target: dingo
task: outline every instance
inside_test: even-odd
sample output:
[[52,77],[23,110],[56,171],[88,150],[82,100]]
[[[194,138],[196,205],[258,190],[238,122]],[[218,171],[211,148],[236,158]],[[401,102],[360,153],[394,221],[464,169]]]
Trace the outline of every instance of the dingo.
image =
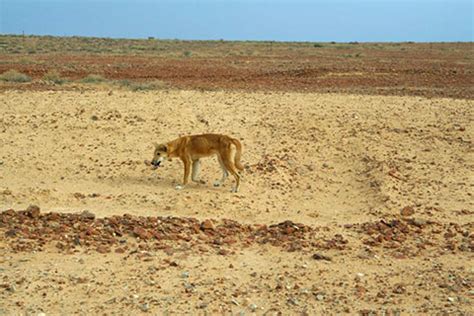
[[184,136],[164,144],[155,144],[154,156],[151,162],[155,170],[164,159],[170,159],[174,157],[178,157],[183,161],[184,167],[184,177],[182,185],[177,184],[176,189],[182,189],[187,184],[192,162],[192,180],[198,182],[198,176],[200,165],[200,158],[216,155],[222,169],[223,174],[221,180],[214,183],[214,186],[221,186],[228,176],[229,171],[233,175],[236,181],[236,185],[232,188],[232,192],[237,192],[240,184],[240,176],[236,169],[240,170],[244,169],[240,161],[242,149],[240,141],[225,135],[215,134],[205,134],[199,135]]

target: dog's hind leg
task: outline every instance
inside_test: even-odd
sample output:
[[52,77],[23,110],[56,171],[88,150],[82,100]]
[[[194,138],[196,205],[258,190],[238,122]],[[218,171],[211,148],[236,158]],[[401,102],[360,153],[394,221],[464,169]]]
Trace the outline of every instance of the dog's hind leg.
[[193,161],[192,168],[192,181],[196,182],[200,182],[198,178],[200,169],[200,161],[201,160],[197,159]]
[[221,179],[214,182],[214,186],[217,187],[221,186],[225,181],[228,176],[228,172],[223,162],[221,157],[219,156],[218,155],[218,160],[222,170],[222,177]]
[[240,176],[236,169],[236,168],[233,162],[230,158],[230,155],[226,155],[228,156],[222,157],[222,161],[224,165],[224,166],[227,170],[229,172],[233,175],[236,181],[235,187],[232,188],[231,192],[235,192],[234,193],[238,192],[238,191],[240,184]]

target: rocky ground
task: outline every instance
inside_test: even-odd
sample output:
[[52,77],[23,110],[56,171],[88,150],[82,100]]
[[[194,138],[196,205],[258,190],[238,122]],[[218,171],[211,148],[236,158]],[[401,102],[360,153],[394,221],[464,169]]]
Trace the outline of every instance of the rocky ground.
[[[313,314],[317,313],[414,314],[471,313],[473,230],[472,212],[472,131],[469,121],[472,116],[472,100],[305,94],[173,91],[133,92],[100,88],[92,92],[3,92],[2,97],[1,154],[0,223],[1,245],[2,313],[58,314],[81,313],[176,313]],[[218,163],[205,159],[200,182],[178,192],[173,187],[181,178],[182,166],[179,161],[168,162],[154,172],[145,162],[151,158],[154,141],[168,140],[179,135],[201,131],[220,131],[240,138],[244,145],[244,180],[239,194],[230,194],[231,181],[221,188],[212,187],[213,180],[219,177]]]
[[289,221],[269,226],[262,224],[244,225],[232,220],[205,220],[200,222],[192,218],[133,216],[129,215],[98,218],[86,211],[77,214],[41,213],[38,207],[32,205],[25,211],[6,210],[0,214],[0,229],[5,237],[0,245],[5,254],[1,260],[3,313],[18,311],[34,314],[94,313],[121,314],[126,310],[131,313],[185,313],[193,310],[197,313],[272,314],[358,313],[363,315],[388,314],[470,314],[472,299],[472,268],[467,265],[474,249],[473,224],[444,224],[413,217],[413,210],[402,210],[402,215],[387,219],[359,224],[347,224],[342,227],[321,226],[311,227]]
[[276,42],[174,41],[140,40],[130,43],[125,40],[36,37],[18,37],[0,36],[0,73],[13,68],[32,77],[34,81],[19,86],[0,82],[0,90],[10,89],[43,90],[63,90],[71,87],[57,86],[45,79],[48,73],[54,71],[60,79],[78,81],[92,74],[99,75],[120,85],[126,82],[154,83],[160,87],[171,87],[176,89],[215,90],[270,91],[366,94],[377,95],[406,95],[430,97],[474,98],[474,43],[280,43]]
[[[33,83],[0,83],[0,315],[119,314],[169,314],[310,315],[323,314],[398,315],[472,315],[474,271],[472,267],[474,244],[473,196],[473,134],[472,53],[468,44],[431,46],[406,44],[375,48],[351,43],[350,58],[337,55],[350,48],[326,48],[319,55],[297,46],[257,47],[255,56],[213,56],[213,50],[196,50],[191,58],[140,55],[126,56],[88,56],[81,54],[67,57],[32,54],[28,63],[18,54],[8,53],[0,69],[16,68],[33,76]],[[240,139],[244,147],[242,159],[245,168],[240,193],[230,194],[231,179],[220,189],[211,185],[221,175],[216,159],[205,159],[199,181],[178,192],[174,187],[182,178],[182,163],[176,160],[166,162],[155,171],[146,163],[152,158],[153,142],[164,142],[182,135],[208,132],[224,133]],[[68,76],[80,78],[89,69],[115,80],[127,79],[136,68],[137,80],[165,80],[159,90],[133,92],[111,82],[89,85],[74,81],[57,86],[40,79],[50,68],[71,70]]]

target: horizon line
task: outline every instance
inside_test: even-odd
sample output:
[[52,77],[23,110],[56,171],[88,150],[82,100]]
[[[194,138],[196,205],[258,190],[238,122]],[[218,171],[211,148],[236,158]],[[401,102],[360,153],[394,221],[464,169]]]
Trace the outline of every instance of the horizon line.
[[216,39],[195,39],[173,38],[159,38],[154,36],[140,37],[116,37],[110,36],[111,37],[80,35],[58,35],[14,33],[0,33],[0,36],[27,37],[42,37],[65,38],[89,38],[100,39],[123,40],[146,40],[169,41],[196,42],[247,42],[270,43],[316,43],[339,44],[363,44],[384,43],[388,44],[393,43],[420,44],[439,43],[437,44],[448,43],[474,43],[474,41],[417,41],[413,40],[395,41],[360,41],[356,40],[344,41],[317,41],[304,40],[306,41],[298,40],[277,40],[255,39],[222,39],[224,38]]

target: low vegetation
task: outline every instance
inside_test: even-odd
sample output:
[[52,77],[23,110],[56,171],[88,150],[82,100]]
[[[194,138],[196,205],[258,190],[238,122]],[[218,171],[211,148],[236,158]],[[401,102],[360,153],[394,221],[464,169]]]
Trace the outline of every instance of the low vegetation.
[[32,78],[27,75],[19,72],[15,70],[8,70],[0,75],[0,80],[8,82],[12,82],[21,83],[30,82]]
[[58,84],[63,84],[68,81],[67,80],[61,77],[60,73],[56,70],[51,70],[43,76],[43,79],[51,83]]
[[95,74],[91,74],[85,77],[80,81],[83,83],[98,83],[105,82],[106,80],[105,78],[100,75]]

